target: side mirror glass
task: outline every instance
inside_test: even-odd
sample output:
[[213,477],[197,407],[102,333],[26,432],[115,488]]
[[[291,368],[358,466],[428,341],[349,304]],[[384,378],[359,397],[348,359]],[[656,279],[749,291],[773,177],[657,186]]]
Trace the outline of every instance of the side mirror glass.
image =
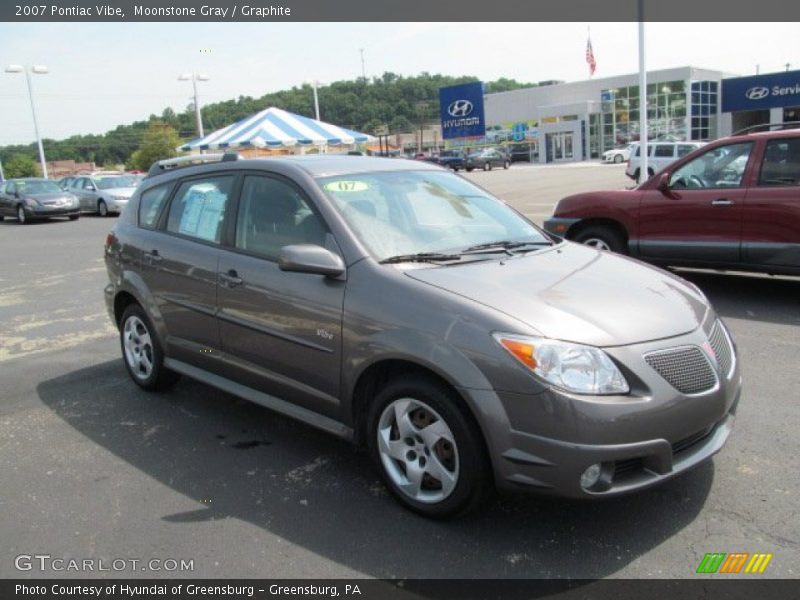
[[295,244],[281,248],[278,259],[279,268],[284,271],[324,275],[331,278],[339,277],[345,273],[345,266],[343,260],[337,255],[322,246],[311,244]]
[[663,192],[669,191],[670,187],[670,177],[671,177],[670,173],[662,173],[659,177],[657,184],[657,189]]

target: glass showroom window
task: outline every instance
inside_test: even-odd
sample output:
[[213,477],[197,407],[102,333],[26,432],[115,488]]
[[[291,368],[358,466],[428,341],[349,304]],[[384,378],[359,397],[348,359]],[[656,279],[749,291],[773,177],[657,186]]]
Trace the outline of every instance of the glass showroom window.
[[709,140],[717,137],[718,83],[713,81],[696,81],[691,83],[691,140]]

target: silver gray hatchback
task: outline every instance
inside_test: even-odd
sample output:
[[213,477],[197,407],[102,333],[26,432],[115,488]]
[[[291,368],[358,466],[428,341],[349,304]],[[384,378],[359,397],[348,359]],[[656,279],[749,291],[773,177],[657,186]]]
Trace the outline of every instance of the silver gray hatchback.
[[110,280],[104,292],[110,316],[118,327],[124,363],[134,382],[146,390],[165,387],[183,374],[366,446],[391,493],[405,506],[430,517],[448,517],[476,507],[493,489],[513,489],[580,498],[602,498],[651,487],[695,466],[718,452],[731,432],[742,385],[733,338],[699,289],[674,275],[622,256],[553,238],[491,194],[443,168],[421,162],[349,156],[290,157],[248,160],[227,155],[204,164],[157,163],[137,190],[106,240],[105,256]]

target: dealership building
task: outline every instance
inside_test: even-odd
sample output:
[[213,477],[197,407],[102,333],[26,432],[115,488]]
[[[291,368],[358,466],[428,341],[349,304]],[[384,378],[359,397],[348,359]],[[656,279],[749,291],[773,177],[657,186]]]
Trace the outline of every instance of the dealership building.
[[[639,139],[640,112],[639,77],[634,74],[567,83],[547,81],[536,87],[484,95],[486,141],[513,144],[517,153],[522,148],[528,150],[531,160],[541,162],[577,161],[599,157],[604,151]],[[647,104],[649,139],[684,141],[709,141],[753,125],[781,123],[800,120],[800,70],[742,77],[718,71],[688,66],[647,72]]]

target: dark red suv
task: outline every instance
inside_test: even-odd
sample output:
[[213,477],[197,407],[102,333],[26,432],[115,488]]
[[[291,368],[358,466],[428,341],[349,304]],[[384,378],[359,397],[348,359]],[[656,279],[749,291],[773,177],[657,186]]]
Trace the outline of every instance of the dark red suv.
[[564,198],[556,206],[553,217],[545,222],[545,229],[554,234],[603,249],[624,253],[661,265],[720,268],[783,274],[800,274],[800,129],[733,135],[711,143],[674,162],[648,181],[633,189],[582,193]]

